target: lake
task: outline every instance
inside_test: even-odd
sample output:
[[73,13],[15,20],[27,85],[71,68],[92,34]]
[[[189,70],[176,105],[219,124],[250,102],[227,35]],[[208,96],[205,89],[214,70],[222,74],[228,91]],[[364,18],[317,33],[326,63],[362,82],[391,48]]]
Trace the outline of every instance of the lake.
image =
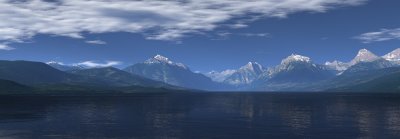
[[400,95],[394,94],[366,94],[310,93],[154,93],[148,94],[143,93],[130,95],[74,96],[0,96],[0,139],[148,139],[178,139],[182,138],[189,139],[207,139],[211,138],[226,139],[242,138],[247,139],[265,138],[282,139],[368,139],[376,138],[381,139],[400,139]]

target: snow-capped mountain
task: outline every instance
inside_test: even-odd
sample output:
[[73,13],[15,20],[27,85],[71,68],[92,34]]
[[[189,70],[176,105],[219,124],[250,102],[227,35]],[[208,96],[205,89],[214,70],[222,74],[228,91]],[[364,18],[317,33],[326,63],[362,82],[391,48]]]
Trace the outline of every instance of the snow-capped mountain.
[[217,90],[218,84],[214,82],[209,78],[202,74],[192,72],[188,67],[181,63],[177,63],[170,60],[166,57],[159,55],[157,55],[149,59],[142,63],[135,64],[124,69],[124,71],[128,72],[132,74],[139,75],[153,80],[160,81],[173,85],[189,88],[195,89],[212,90]]
[[270,69],[270,72],[268,72],[272,75],[282,71],[289,71],[295,68],[299,64],[314,66],[317,66],[314,64],[312,64],[311,59],[308,57],[300,55],[294,54],[291,55],[281,61],[281,64],[276,66],[275,68]]
[[389,53],[381,57],[383,58],[394,63],[395,64],[400,64],[400,48],[398,48]]
[[53,61],[49,61],[51,62],[47,62],[46,64],[52,67],[61,71],[67,71],[76,70],[85,69],[84,67],[76,65],[67,65],[61,62]]
[[251,83],[261,75],[265,70],[265,68],[261,65],[256,62],[249,62],[249,63],[237,70],[223,81],[225,83],[233,85],[242,85],[249,84]]
[[301,62],[310,63],[311,61],[312,60],[308,57],[300,55],[294,54],[291,55],[286,58],[282,60],[281,65],[287,65],[293,62]]
[[392,67],[395,65],[391,62],[382,58],[374,61],[368,62],[361,62],[350,67],[343,73],[353,73],[362,71],[373,70],[382,69]]
[[[332,62],[326,62],[325,65],[328,69],[334,70],[338,72],[339,73],[338,75],[345,71],[349,68],[360,63],[365,63],[373,62],[378,60],[382,62],[385,62],[380,60],[383,59],[366,49],[360,49],[357,54],[351,61],[346,63],[344,62],[338,61],[336,60]],[[387,64],[382,64],[385,65]],[[392,57],[394,57],[393,55]],[[366,64],[362,64],[364,65]],[[399,53],[400,55],[400,52]]]
[[322,65],[314,64],[309,57],[293,54],[282,60],[281,64],[277,66],[274,68],[269,69],[268,73],[269,79],[270,81],[279,82],[299,82],[310,81],[323,80],[332,77],[332,72],[324,66]]
[[207,73],[205,73],[205,75],[213,80],[213,81],[218,82],[222,82],[228,77],[237,71],[235,70],[227,69],[229,70],[225,70],[220,72],[216,71],[212,71]]
[[308,85],[324,80],[326,80],[335,77],[335,73],[328,69],[326,66],[313,63],[310,58],[302,55],[293,54],[282,60],[281,64],[269,69],[260,76],[257,80],[253,81],[252,86],[251,84],[251,89],[255,90],[270,91],[297,91],[306,90]]
[[364,62],[371,62],[382,58],[378,56],[366,49],[361,49],[353,60],[351,60],[349,64],[352,65],[359,64],[357,63]]
[[325,65],[328,69],[334,70],[340,72],[345,71],[349,66],[350,68],[350,64],[348,63],[343,62],[335,60],[336,61],[330,62],[326,62]]
[[154,56],[154,57],[149,59],[144,62],[146,64],[167,64],[172,66],[176,66],[181,68],[188,69],[186,65],[185,67],[185,65],[181,63],[177,63],[169,60],[169,58],[163,56],[158,54],[159,55]]
[[351,65],[343,72],[346,73],[351,73],[369,70],[383,69],[384,68],[392,67],[395,65],[390,61],[386,59],[390,59],[394,60],[396,56],[395,56],[397,51],[395,49],[392,54],[390,53],[382,57],[386,57],[387,58],[383,58],[376,55],[366,49],[361,49],[353,60],[348,63],[348,65]]

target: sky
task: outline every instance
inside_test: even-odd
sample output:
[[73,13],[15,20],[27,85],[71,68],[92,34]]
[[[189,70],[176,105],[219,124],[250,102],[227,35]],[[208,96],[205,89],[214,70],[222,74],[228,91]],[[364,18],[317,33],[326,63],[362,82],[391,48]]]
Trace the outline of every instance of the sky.
[[111,1],[107,0],[0,0],[0,60],[23,60],[47,62],[52,61],[61,62],[65,64],[79,64],[93,66],[114,66],[120,68],[144,61],[158,54],[165,56],[174,61],[186,64],[192,71],[207,72],[212,70],[221,71],[227,69],[236,69],[252,60],[268,67],[275,66],[284,58],[294,53],[311,57],[314,62],[322,64],[328,61],[338,60],[346,62],[351,60],[357,53],[359,49],[365,48],[379,55],[383,55],[395,49],[400,47],[400,7],[400,1],[396,0],[217,0],[154,0],[150,1],[120,0]]

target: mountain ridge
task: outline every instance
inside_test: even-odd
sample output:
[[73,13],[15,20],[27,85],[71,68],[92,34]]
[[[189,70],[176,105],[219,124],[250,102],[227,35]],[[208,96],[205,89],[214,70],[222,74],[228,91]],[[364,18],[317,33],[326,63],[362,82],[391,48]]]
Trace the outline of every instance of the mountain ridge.
[[199,73],[192,72],[188,67],[181,63],[177,63],[170,60],[166,57],[159,55],[157,55],[143,62],[135,64],[127,67],[123,70],[129,73],[145,77],[153,80],[160,81],[173,85],[189,88],[197,89],[212,90],[219,90],[220,86],[224,86],[211,80],[211,78]]
[[376,77],[384,76],[384,73],[372,73],[375,72],[391,72],[390,68],[398,67],[397,61],[400,59],[400,47],[383,56],[378,56],[366,49],[359,50],[356,56],[349,62],[334,61],[323,64],[317,64],[309,57],[297,54],[292,54],[282,59],[279,65],[268,68],[266,68],[257,62],[249,62],[237,69],[211,73],[207,76],[200,73],[191,71],[189,67],[182,63],[172,61],[167,57],[160,55],[156,55],[142,62],[127,67],[122,70],[114,67],[92,68],[87,68],[53,67],[57,65],[65,66],[65,64],[56,62],[50,62],[46,63],[27,61],[8,61],[4,60],[0,61],[0,80],[8,80],[19,84],[31,86],[42,85],[46,86],[51,85],[64,84],[65,88],[73,87],[80,88],[79,85],[104,88],[111,87],[124,87],[135,86],[178,89],[183,88],[213,91],[244,90],[283,91],[289,90],[304,91],[321,90],[329,88],[342,87],[346,85],[355,85],[364,83]]

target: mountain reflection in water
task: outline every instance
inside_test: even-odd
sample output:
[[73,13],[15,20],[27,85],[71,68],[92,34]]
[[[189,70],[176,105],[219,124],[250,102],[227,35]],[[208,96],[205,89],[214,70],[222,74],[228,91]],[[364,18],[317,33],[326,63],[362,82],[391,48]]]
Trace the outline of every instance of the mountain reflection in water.
[[0,138],[11,139],[44,138],[42,139],[65,138],[127,139],[136,138],[257,138],[310,138],[314,139],[359,138],[400,138],[400,95],[394,94],[357,94],[349,95],[328,93],[326,94],[308,93],[182,93],[163,93],[158,94],[137,94],[125,96],[0,96]]

